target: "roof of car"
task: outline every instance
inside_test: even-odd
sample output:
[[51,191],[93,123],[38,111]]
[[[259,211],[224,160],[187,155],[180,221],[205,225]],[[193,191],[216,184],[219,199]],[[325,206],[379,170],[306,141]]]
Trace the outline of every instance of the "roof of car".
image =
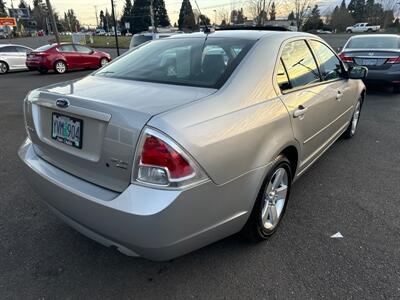
[[[256,40],[267,37],[280,37],[283,39],[294,37],[304,36],[305,37],[309,37],[314,36],[307,33],[287,31],[258,30],[219,30],[208,34],[210,37],[225,38],[238,38],[245,39]],[[183,38],[204,37],[205,33],[201,32],[192,33],[186,34],[175,35],[168,38]]]
[[400,36],[395,34],[369,34],[365,35],[356,35],[351,37],[351,39],[367,38],[376,37],[393,37],[400,38]]
[[26,48],[30,48],[30,47],[22,45],[14,44],[0,44],[0,48],[8,46],[17,46]]

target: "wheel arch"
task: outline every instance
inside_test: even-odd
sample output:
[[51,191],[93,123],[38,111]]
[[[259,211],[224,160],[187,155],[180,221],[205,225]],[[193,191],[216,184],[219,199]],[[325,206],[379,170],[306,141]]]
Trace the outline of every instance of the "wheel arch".
[[285,156],[289,161],[291,166],[292,175],[292,179],[296,178],[295,177],[298,166],[299,158],[299,152],[297,148],[293,145],[288,145],[290,146],[286,146],[280,153],[280,154]]
[[8,62],[2,59],[0,59],[0,62],[5,64],[7,68],[7,71],[11,70],[10,69],[10,65],[7,63]]

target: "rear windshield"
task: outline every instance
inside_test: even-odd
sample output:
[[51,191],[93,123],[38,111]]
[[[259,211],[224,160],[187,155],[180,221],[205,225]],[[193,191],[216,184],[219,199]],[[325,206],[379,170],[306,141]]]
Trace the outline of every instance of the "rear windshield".
[[351,39],[346,47],[346,48],[355,49],[399,49],[400,47],[400,39],[396,37],[378,37],[374,36],[376,37],[367,37],[357,38]]
[[48,51],[47,50],[53,47],[53,45],[45,45],[40,47],[34,50],[38,52],[44,51]]
[[96,76],[100,76],[132,80],[199,87],[220,88],[225,82],[255,42],[251,40],[227,38],[183,38],[181,39],[169,39],[155,40],[136,49],[110,64],[94,74]]

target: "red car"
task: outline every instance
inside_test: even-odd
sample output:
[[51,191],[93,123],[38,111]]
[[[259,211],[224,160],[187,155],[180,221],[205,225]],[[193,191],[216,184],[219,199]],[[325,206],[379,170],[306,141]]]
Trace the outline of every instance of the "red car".
[[26,65],[29,70],[37,70],[41,73],[46,73],[52,69],[56,72],[61,74],[73,69],[84,69],[89,68],[96,69],[101,67],[111,61],[111,56],[107,53],[95,50],[83,45],[62,43],[62,44],[45,45],[33,51],[27,55]]

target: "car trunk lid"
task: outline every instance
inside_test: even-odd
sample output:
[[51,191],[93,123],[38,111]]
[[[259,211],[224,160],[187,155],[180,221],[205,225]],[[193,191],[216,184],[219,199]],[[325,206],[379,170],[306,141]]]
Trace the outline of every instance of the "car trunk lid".
[[[214,89],[177,86],[89,76],[78,81],[62,83],[43,88],[32,92],[25,103],[25,115],[27,128],[34,145],[35,152],[43,159],[65,171],[93,183],[118,192],[122,191],[130,184],[135,148],[142,130],[152,116],[199,99],[214,93]],[[80,124],[82,131],[80,137],[81,145],[63,144],[59,137],[54,138],[54,132],[59,124],[54,119],[70,120],[61,131],[61,136],[70,126]]]

